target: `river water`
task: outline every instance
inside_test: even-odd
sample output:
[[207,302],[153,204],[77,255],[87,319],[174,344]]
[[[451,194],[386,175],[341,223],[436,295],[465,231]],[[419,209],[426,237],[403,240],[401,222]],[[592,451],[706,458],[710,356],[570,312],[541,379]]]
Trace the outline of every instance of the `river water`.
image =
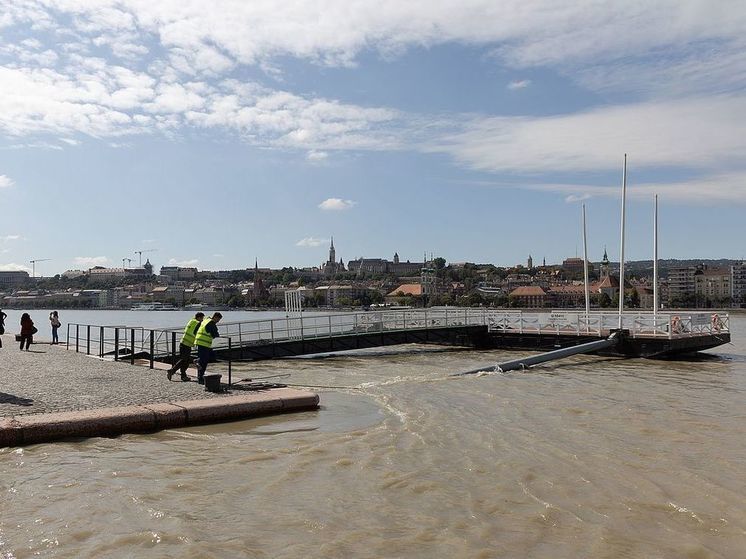
[[243,367],[253,377],[290,373],[284,383],[317,387],[323,405],[320,411],[164,432],[0,450],[0,558],[32,557],[331,558],[491,558],[746,558],[746,316],[731,317],[734,343],[709,351],[710,358],[693,361],[626,360],[581,356],[519,372],[455,378],[452,373],[520,355],[516,352],[440,350],[417,345],[336,356],[266,362]]

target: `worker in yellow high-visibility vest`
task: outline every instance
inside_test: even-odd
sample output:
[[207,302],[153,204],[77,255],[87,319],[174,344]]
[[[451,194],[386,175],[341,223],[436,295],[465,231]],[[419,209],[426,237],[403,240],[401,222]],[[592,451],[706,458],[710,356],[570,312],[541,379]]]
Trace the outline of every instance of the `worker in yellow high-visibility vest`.
[[217,324],[223,316],[220,312],[215,312],[211,318],[203,320],[198,329],[195,338],[195,343],[197,347],[198,355],[198,382],[204,385],[204,376],[211,356],[213,339],[219,337],[219,332],[217,328]]
[[204,318],[204,313],[198,312],[187,324],[180,342],[179,353],[179,358],[167,372],[167,377],[169,381],[178,369],[181,373],[181,381],[190,381],[186,371],[191,361],[191,355],[192,349],[195,344],[196,334],[200,325]]

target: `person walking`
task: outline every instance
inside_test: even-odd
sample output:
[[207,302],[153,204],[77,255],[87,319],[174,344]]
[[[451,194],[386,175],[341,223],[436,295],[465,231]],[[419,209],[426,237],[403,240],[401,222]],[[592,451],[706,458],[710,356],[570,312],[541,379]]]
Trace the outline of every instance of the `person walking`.
[[[7,314],[5,313],[0,309],[0,335],[1,337],[5,332],[5,325],[4,323],[6,317],[7,319]],[[2,348],[2,338],[0,337],[0,348]]]
[[217,324],[223,316],[220,312],[215,312],[211,318],[203,320],[198,329],[195,338],[195,342],[198,352],[198,384],[204,384],[204,377],[212,352],[212,345],[214,338],[220,337]]
[[191,352],[194,345],[197,332],[204,317],[204,313],[198,312],[187,324],[180,342],[179,353],[179,358],[167,372],[167,377],[169,382],[177,370],[180,370],[182,381],[190,381],[189,376],[185,373],[191,361]]
[[20,320],[21,330],[20,334],[21,338],[20,343],[20,350],[24,350],[24,343],[26,351],[29,351],[29,347],[33,340],[33,336],[37,331],[31,318],[28,313],[23,313]]
[[58,336],[58,329],[61,325],[59,318],[58,311],[53,311],[49,316],[52,332],[52,345],[55,345],[59,343]]

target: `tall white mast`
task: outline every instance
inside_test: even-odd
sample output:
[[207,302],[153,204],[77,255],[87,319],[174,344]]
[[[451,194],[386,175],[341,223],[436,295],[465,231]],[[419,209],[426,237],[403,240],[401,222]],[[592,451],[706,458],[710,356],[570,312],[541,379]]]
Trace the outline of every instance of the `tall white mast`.
[[590,305],[589,282],[588,256],[587,249],[586,219],[586,211],[585,204],[582,205],[583,229],[583,239],[584,261],[584,284],[585,302],[586,326],[587,326],[589,317]]
[[625,219],[626,197],[627,175],[627,154],[624,154],[623,179],[621,214],[621,233],[620,248],[619,297],[619,316],[618,327],[621,331],[623,324],[623,314],[625,293],[624,288],[624,258],[625,236]]
[[654,246],[653,265],[653,309],[654,323],[657,317],[657,311],[659,307],[658,296],[658,197],[656,193],[654,197],[654,225],[653,242]]

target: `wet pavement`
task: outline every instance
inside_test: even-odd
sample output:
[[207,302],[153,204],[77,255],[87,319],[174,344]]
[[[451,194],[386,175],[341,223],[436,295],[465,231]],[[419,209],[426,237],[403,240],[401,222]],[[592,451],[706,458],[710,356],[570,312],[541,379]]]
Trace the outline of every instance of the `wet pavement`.
[[[146,366],[133,365],[128,362],[105,360],[66,350],[64,345],[51,345],[47,343],[33,343],[29,351],[21,351],[13,336],[7,334],[2,336],[3,346],[0,350],[0,417],[32,414],[95,409],[99,408],[173,402],[220,397],[226,394],[206,392],[203,386],[195,382],[180,382],[178,372],[172,381],[168,381],[164,370],[150,369]],[[226,372],[211,366],[207,372]],[[223,383],[228,379],[224,374]]]

